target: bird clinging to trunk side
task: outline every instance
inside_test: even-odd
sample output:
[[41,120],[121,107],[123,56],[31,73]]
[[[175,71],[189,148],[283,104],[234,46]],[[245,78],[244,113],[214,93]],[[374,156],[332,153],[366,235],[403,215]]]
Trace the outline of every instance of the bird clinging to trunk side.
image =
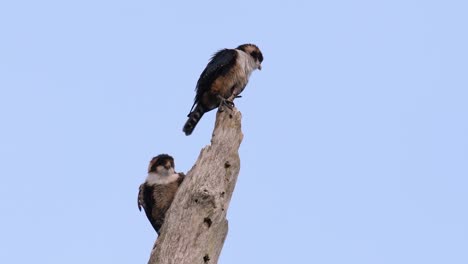
[[159,231],[164,221],[166,212],[169,208],[174,198],[177,191],[185,176],[183,173],[177,173],[173,170],[175,169],[174,159],[170,156],[166,154],[161,154],[151,159],[148,169],[148,175],[144,183],[139,186],[138,205],[139,211],[143,207],[147,217],[155,230],[159,236]]

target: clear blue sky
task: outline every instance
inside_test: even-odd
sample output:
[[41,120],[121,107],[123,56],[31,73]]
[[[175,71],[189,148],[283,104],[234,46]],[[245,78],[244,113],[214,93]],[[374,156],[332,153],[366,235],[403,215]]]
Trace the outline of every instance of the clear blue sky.
[[134,1],[4,1],[0,3],[0,212],[0,263],[118,263],[146,263],[156,235],[144,215],[138,211],[136,199],[138,185],[145,179],[148,160],[160,153],[170,153],[175,157],[177,170],[187,172],[209,140],[214,122],[214,111],[204,116],[192,136],[186,137],[181,130],[192,103],[196,81],[212,53],[219,49],[249,42],[257,44],[264,53],[263,70],[254,72],[243,96],[236,104],[243,114],[244,139],[240,151],[242,168],[228,215],[230,230],[220,260],[222,264],[255,263],[352,263],[361,264],[468,263],[468,33],[468,4],[464,1],[292,1],[181,2]]

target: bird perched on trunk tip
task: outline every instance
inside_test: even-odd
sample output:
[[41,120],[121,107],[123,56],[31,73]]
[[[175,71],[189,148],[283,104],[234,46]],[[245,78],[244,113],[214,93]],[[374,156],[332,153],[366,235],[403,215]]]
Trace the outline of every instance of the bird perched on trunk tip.
[[175,168],[174,159],[170,155],[164,154],[160,154],[152,159],[149,164],[148,171],[148,175],[144,183],[140,185],[138,196],[138,205],[139,211],[143,207],[147,217],[153,227],[159,236],[159,231],[165,219],[165,215],[171,204],[179,187],[185,176],[183,173],[176,173]]
[[230,108],[234,106],[233,100],[238,97],[247,85],[250,76],[253,71],[257,69],[261,70],[261,64],[263,60],[263,55],[259,48],[253,44],[243,44],[234,49],[223,49],[215,53],[200,76],[196,86],[196,95],[187,120],[183,128],[183,132],[187,135],[190,135],[201,118],[205,113],[212,110],[217,107],[224,105]]

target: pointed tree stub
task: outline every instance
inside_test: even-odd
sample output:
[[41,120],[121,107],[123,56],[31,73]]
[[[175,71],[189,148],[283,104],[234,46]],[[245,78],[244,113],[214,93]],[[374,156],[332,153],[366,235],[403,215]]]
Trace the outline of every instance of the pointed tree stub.
[[217,112],[215,125],[210,145],[203,148],[195,164],[187,175],[166,215],[165,222],[161,229],[161,234],[155,244],[148,264],[178,264],[217,263],[225,239],[228,231],[228,223],[226,216],[229,205],[236,183],[240,168],[240,160],[238,152],[243,136],[241,129],[241,113],[235,108],[231,110],[226,108],[221,112]]

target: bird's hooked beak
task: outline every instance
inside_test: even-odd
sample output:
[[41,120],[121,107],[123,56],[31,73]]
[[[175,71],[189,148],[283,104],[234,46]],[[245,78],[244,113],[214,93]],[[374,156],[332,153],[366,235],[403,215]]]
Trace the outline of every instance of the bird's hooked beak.
[[172,167],[172,165],[168,160],[165,165],[164,163],[164,167],[166,170],[170,170]]
[[259,71],[260,70],[262,69],[262,65],[260,63],[258,66]]

